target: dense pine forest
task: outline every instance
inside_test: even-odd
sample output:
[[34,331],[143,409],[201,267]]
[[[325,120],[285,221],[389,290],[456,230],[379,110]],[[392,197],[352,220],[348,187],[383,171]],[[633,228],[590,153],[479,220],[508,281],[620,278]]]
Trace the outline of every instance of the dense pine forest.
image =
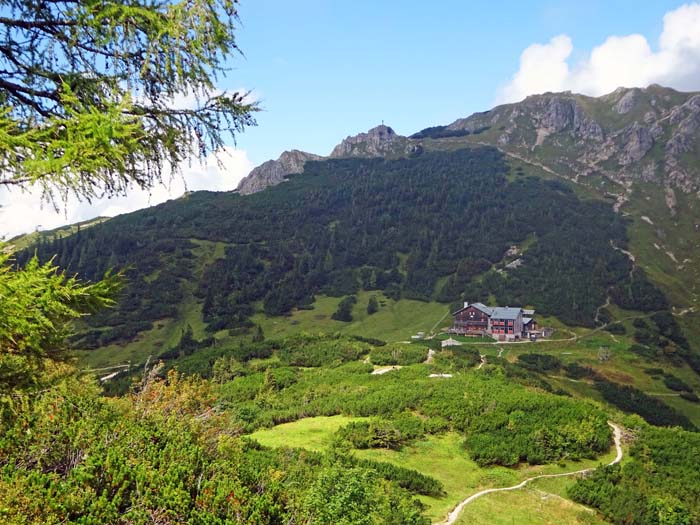
[[[94,316],[76,346],[89,348],[130,339],[159,319],[174,316],[185,286],[193,287],[210,332],[226,329],[246,331],[252,327],[250,317],[259,306],[268,315],[284,315],[294,308],[310,308],[316,294],[343,296],[363,290],[382,290],[387,297],[437,301],[487,300],[492,294],[500,304],[533,304],[541,314],[554,315],[568,323],[592,327],[597,307],[604,303],[609,290],[624,307],[650,311],[665,307],[665,299],[645,278],[641,270],[630,273],[630,261],[614,248],[626,246],[625,221],[603,202],[580,199],[563,183],[538,179],[510,169],[499,152],[489,147],[448,152],[426,153],[405,160],[347,159],[307,163],[305,171],[282,186],[243,198],[235,194],[194,193],[159,206],[120,217],[65,238],[40,244],[36,249],[42,260],[56,255],[56,264],[87,279],[97,279],[110,268],[127,268],[128,285],[117,309]],[[201,268],[196,248],[200,242],[221,243],[222,255]],[[519,267],[503,270],[504,255],[511,245],[527,245]],[[26,260],[31,249],[18,259]]]

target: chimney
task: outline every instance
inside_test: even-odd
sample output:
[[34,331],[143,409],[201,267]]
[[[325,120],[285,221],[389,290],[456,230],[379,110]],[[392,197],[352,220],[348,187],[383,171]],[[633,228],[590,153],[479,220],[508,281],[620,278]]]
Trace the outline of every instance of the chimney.
[[465,300],[464,304],[464,308],[467,308],[469,306],[469,302],[466,302]]

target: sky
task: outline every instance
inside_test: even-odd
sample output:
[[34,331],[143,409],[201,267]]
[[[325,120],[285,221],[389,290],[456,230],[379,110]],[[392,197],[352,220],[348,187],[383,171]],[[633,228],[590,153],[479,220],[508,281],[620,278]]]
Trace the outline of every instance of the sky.
[[598,96],[621,86],[632,87],[658,83],[686,91],[700,90],[700,2],[619,0],[553,1],[434,0],[430,4],[413,0],[240,0],[238,44],[245,55],[232,57],[228,74],[217,86],[223,90],[250,90],[263,109],[257,116],[258,126],[245,131],[219,155],[220,165],[213,157],[183,170],[183,177],[148,192],[133,190],[127,196],[89,203],[72,201],[57,214],[37,193],[0,190],[0,239],[37,229],[47,229],[101,215],[116,215],[177,197],[187,190],[231,191],[253,167],[292,148],[325,155],[341,140],[384,122],[405,136],[429,126],[443,125],[500,103],[517,101],[533,93],[568,90]]

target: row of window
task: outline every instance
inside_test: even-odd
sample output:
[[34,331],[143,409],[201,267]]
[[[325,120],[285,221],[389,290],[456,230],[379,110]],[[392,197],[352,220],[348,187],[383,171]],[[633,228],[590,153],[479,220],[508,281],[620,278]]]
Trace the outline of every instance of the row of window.
[[514,332],[513,328],[508,328],[506,329],[492,329],[492,333],[497,334],[513,334]]

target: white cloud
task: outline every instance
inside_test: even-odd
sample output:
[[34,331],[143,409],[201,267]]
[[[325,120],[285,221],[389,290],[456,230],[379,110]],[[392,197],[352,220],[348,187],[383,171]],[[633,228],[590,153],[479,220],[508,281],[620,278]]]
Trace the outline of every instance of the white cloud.
[[591,50],[581,61],[571,65],[570,58],[574,48],[570,36],[560,35],[553,38],[546,44],[533,44],[524,50],[520,59],[520,67],[508,84],[502,87],[497,98],[498,103],[519,101],[528,95],[548,91],[571,91],[596,96],[611,92],[618,87],[643,87],[656,83],[686,91],[700,90],[700,3],[690,3],[666,13],[663,20],[663,30],[659,38],[657,49],[653,49],[645,37],[638,34],[608,37],[605,42]]
[[551,39],[548,44],[534,44],[528,47],[521,55],[519,71],[515,74],[510,83],[502,89],[499,98],[501,102],[509,102],[519,100],[528,94],[560,90],[570,73],[566,60],[573,50],[571,39],[564,34]]
[[190,166],[184,166],[182,176],[176,176],[165,185],[158,185],[149,192],[133,188],[126,196],[101,199],[90,204],[73,199],[69,200],[65,210],[56,212],[50,204],[42,203],[40,192],[23,192],[17,189],[0,188],[0,238],[8,238],[37,229],[50,229],[100,216],[113,216],[154,205],[180,196],[186,191],[206,190],[217,191],[229,191],[235,189],[242,178],[249,173],[253,166],[245,151],[226,146],[215,155],[208,156],[203,163],[194,163]]

